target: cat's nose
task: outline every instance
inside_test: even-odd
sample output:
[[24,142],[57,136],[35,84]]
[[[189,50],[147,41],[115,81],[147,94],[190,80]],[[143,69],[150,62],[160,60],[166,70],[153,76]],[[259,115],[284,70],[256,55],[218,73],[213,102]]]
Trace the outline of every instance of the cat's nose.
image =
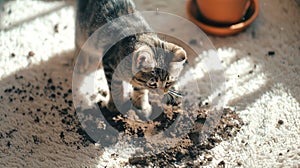
[[158,89],[157,92],[159,95],[164,95],[165,94],[163,89]]
[[159,89],[157,93],[160,95],[164,95],[168,93],[168,90],[163,89]]

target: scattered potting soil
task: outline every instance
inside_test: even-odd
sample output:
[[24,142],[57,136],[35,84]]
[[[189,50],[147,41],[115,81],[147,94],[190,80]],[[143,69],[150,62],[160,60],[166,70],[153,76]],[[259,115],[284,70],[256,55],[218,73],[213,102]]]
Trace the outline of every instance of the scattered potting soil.
[[[209,154],[209,150],[213,148],[219,143],[236,135],[243,124],[242,120],[238,116],[235,112],[227,108],[223,110],[220,118],[216,115],[209,113],[209,105],[205,104],[199,107],[202,103],[199,102],[193,103],[194,105],[186,109],[182,109],[182,101],[177,99],[176,102],[167,102],[162,105],[159,101],[151,102],[154,110],[159,110],[163,109],[161,114],[151,121],[141,121],[133,108],[128,108],[126,114],[122,114],[118,112],[112,112],[101,106],[101,102],[97,103],[103,115],[99,114],[99,109],[95,109],[83,110],[80,115],[81,121],[83,128],[92,139],[105,147],[114,144],[128,136],[126,140],[136,145],[141,142],[141,148],[129,160],[130,164],[138,166],[169,166],[175,163],[183,162],[190,166],[200,166],[212,161],[213,157]],[[162,138],[153,138],[153,136],[163,132]],[[205,123],[212,129],[202,130]],[[220,163],[220,167],[223,167],[225,163]],[[201,160],[196,163],[193,162],[197,159]],[[205,157],[199,158],[200,155]],[[109,124],[111,127],[107,128]],[[136,141],[134,140],[140,138]]]

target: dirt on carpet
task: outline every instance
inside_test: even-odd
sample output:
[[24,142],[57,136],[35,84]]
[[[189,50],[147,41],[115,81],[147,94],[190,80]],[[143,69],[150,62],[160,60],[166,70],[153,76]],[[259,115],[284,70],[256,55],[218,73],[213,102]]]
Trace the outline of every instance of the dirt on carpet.
[[[133,108],[128,108],[126,114],[122,114],[118,112],[112,112],[102,106],[100,101],[97,106],[100,108],[102,115],[99,114],[99,109],[93,109],[83,110],[81,114],[81,123],[88,134],[93,136],[91,139],[105,147],[116,143],[126,135],[128,140],[133,143],[141,143],[142,148],[139,148],[133,156],[129,160],[129,164],[139,167],[150,166],[170,166],[180,162],[185,164],[190,167],[198,167],[206,164],[212,161],[213,157],[209,150],[213,148],[221,142],[235,136],[243,124],[243,122],[236,112],[228,108],[223,109],[221,117],[219,118],[213,114],[208,112],[210,108],[209,104],[203,104],[198,100],[187,108],[182,108],[183,101],[178,100],[167,102],[163,104],[158,101],[151,103],[154,110],[163,112],[151,121],[141,121]],[[211,129],[202,130],[205,123]],[[218,166],[224,167],[226,163],[221,161]],[[112,126],[111,130],[111,134],[108,134],[109,130],[108,125]],[[153,135],[162,134],[159,139]],[[133,140],[139,138],[138,142]],[[156,150],[162,148],[165,150]]]

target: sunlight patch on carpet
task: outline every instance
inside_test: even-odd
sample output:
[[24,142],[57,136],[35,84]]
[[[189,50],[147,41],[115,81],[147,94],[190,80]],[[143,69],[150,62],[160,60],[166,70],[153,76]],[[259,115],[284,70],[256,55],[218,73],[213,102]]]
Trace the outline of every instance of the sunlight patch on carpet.
[[[8,30],[0,30],[0,68],[0,79],[13,73],[21,69],[26,68],[32,65],[38,64],[42,61],[46,61],[50,58],[60,53],[74,49],[74,12],[73,7],[67,6],[56,11],[40,17],[38,16],[33,19],[18,25]],[[18,8],[24,4],[22,3],[13,3],[11,8],[14,9]],[[26,11],[30,9],[19,8]],[[60,18],[69,18],[63,20]],[[4,17],[5,20],[5,14]]]

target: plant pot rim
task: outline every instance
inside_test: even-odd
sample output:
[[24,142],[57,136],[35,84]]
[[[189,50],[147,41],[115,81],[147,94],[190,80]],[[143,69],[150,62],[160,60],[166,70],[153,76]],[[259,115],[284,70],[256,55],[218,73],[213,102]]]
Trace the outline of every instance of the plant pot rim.
[[187,15],[190,20],[204,31],[210,34],[222,36],[231,35],[235,34],[243,30],[249,26],[255,19],[258,16],[259,10],[258,0],[251,0],[251,4],[248,10],[253,10],[253,13],[249,16],[243,21],[229,25],[225,25],[219,26],[212,24],[209,23],[205,21],[198,10],[196,3],[194,0],[188,0],[186,4],[186,9]]

